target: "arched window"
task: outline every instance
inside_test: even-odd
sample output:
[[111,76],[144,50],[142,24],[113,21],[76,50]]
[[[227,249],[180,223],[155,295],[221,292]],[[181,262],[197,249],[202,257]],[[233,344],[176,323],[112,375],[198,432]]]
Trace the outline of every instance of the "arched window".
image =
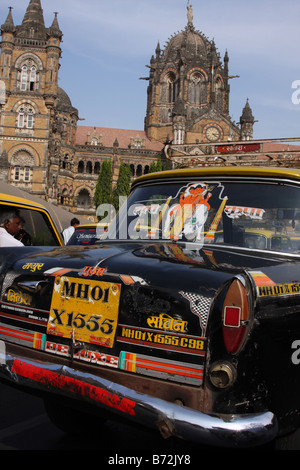
[[35,161],[33,156],[25,150],[18,150],[13,156],[10,163],[11,169],[11,180],[14,184],[18,183],[21,185],[25,183],[31,183],[33,174],[33,168],[35,164]]
[[24,126],[24,120],[25,122],[24,115],[24,108],[20,108],[18,115],[18,124],[17,124],[19,128],[23,128]]
[[174,135],[173,141],[174,139],[174,144],[182,144],[184,143],[184,139],[185,133],[184,128],[182,125],[178,124],[174,127],[173,131]]
[[93,170],[91,161],[88,161],[86,167],[86,171],[88,174],[92,174]]
[[28,69],[26,65],[25,64],[22,68],[21,73],[21,82],[20,87],[21,91],[26,91],[27,89],[28,71]]
[[32,129],[33,127],[33,110],[31,108],[28,110],[27,117],[27,127],[28,129]]
[[83,161],[79,161],[78,166],[78,173],[83,173],[84,171],[84,163]]
[[20,167],[18,166],[17,165],[14,169],[14,179],[15,181],[19,181],[20,179]]
[[36,87],[36,77],[37,79],[36,71],[36,67],[34,66],[32,66],[30,70],[29,85],[29,89],[30,91],[34,91]]
[[175,103],[176,100],[179,92],[179,85],[177,80],[176,82],[176,77],[174,73],[173,72],[169,72],[166,77],[168,85],[168,102],[171,103]]
[[39,75],[37,66],[34,62],[32,58],[27,58],[27,60],[21,65],[21,69],[19,73],[19,89],[22,91],[34,91],[38,90],[39,86]]
[[99,174],[100,170],[100,162],[96,162],[94,166],[94,174]]
[[80,208],[90,208],[91,204],[91,199],[89,191],[85,189],[83,189],[79,191],[77,198],[77,207]]
[[171,104],[175,103],[179,94],[179,80],[178,80],[176,75],[174,71],[169,71],[164,75],[162,83],[161,92],[161,99],[162,103]]
[[67,169],[68,165],[68,157],[67,155],[63,158],[62,163],[62,167],[63,169]]
[[191,80],[189,89],[190,89],[189,97],[191,104],[198,105],[205,105],[207,100],[207,92],[205,83],[205,79],[203,75],[200,71],[195,71],[191,76],[190,80]]
[[30,104],[23,104],[18,110],[17,122],[17,126],[18,128],[22,128],[33,129],[34,125],[34,113],[33,109]]
[[24,172],[24,180],[25,182],[29,182],[31,178],[31,171],[29,167],[25,167]]
[[67,189],[63,189],[63,190],[60,196],[60,204],[63,205],[67,205],[68,203],[68,191]]

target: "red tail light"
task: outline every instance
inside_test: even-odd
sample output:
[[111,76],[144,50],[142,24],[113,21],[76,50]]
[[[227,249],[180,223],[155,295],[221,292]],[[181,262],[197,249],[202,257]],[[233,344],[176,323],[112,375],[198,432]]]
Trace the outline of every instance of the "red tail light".
[[245,288],[239,280],[235,279],[231,284],[228,290],[224,301],[222,314],[223,322],[223,336],[226,349],[230,353],[237,353],[242,345],[246,335],[249,317],[249,307],[247,293]]

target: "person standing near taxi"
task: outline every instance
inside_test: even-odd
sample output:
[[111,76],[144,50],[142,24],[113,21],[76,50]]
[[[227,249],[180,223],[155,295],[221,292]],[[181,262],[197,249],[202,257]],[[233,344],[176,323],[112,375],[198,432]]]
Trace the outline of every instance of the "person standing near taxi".
[[22,220],[18,210],[12,209],[10,210],[8,209],[0,213],[0,247],[20,246],[24,246],[23,243],[15,238],[14,237],[19,231],[22,226]]
[[68,227],[62,232],[64,240],[64,243],[67,244],[67,243],[71,237],[75,230],[75,227],[79,225],[80,222],[79,221],[77,218],[72,218],[71,223],[70,221],[70,226]]

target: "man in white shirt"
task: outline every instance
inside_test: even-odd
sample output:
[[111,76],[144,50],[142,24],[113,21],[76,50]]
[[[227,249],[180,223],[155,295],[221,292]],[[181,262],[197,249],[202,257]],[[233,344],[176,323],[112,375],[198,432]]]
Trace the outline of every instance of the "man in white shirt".
[[18,240],[14,237],[18,232],[22,226],[22,220],[19,214],[18,210],[10,210],[8,209],[0,214],[0,247],[20,246],[24,246],[23,243]]
[[64,243],[67,244],[67,243],[71,237],[75,230],[75,227],[79,225],[80,222],[79,221],[77,218],[73,218],[70,223],[71,225],[63,231],[63,233]]

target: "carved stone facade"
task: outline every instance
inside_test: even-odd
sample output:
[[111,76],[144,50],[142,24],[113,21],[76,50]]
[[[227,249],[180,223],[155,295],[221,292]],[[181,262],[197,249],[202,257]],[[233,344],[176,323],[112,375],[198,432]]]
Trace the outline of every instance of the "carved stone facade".
[[240,121],[240,126],[232,121],[229,114],[229,97],[230,91],[229,80],[235,77],[229,75],[229,59],[227,51],[222,62],[213,40],[209,41],[204,34],[196,30],[193,24],[193,16],[192,7],[188,4],[188,22],[184,30],[172,36],[163,51],[158,43],[155,54],[151,59],[149,77],[145,78],[149,80],[147,110],[145,124],[148,137],[152,140],[158,140],[164,143],[169,139],[175,144],[206,143],[221,141],[231,141],[248,140],[252,138],[254,120],[248,100],[243,111]]
[[2,37],[0,63],[0,179],[81,215],[93,218],[95,213],[94,202],[94,193],[101,165],[104,160],[111,160],[113,164],[113,182],[116,183],[121,162],[125,162],[130,166],[133,177],[148,172],[150,166],[161,154],[163,144],[150,141],[144,131],[137,131],[78,126],[78,110],[74,108],[67,93],[58,86],[58,73],[60,65],[62,32],[59,27],[56,12],[51,26],[46,29],[40,0],[30,0],[21,25],[15,27],[11,7],[1,30]]
[[229,88],[228,53],[221,62],[214,43],[194,28],[191,8],[188,2],[188,22],[184,30],[173,36],[163,51],[158,44],[150,65],[147,107],[144,130],[113,129],[102,127],[90,127],[78,125],[78,110],[74,108],[67,93],[58,86],[58,73],[60,65],[62,35],[55,12],[51,27],[45,26],[41,0],[30,0],[21,25],[15,27],[11,9],[1,29],[2,37],[0,63],[0,179],[81,215],[93,218],[95,214],[93,198],[101,165],[104,160],[111,160],[113,167],[113,183],[117,181],[120,164],[124,162],[130,166],[132,177],[147,173],[151,164],[164,154],[165,145],[171,141],[176,144],[204,143],[227,140],[237,141],[241,139],[248,140],[252,138],[254,119],[248,101],[241,116],[240,125],[234,124],[229,115]]
[[[49,138],[55,113],[55,108],[58,92],[58,72],[61,53],[60,45],[63,33],[59,29],[56,14],[50,28],[45,27],[42,9],[39,1],[30,1],[21,26],[15,26],[13,21],[11,7],[5,23],[1,27],[2,37],[0,63],[0,75],[1,87],[4,91],[2,95],[0,119],[0,151],[1,171],[0,176],[3,180],[42,197],[47,197],[49,176]],[[75,124],[78,122],[75,116]]]

